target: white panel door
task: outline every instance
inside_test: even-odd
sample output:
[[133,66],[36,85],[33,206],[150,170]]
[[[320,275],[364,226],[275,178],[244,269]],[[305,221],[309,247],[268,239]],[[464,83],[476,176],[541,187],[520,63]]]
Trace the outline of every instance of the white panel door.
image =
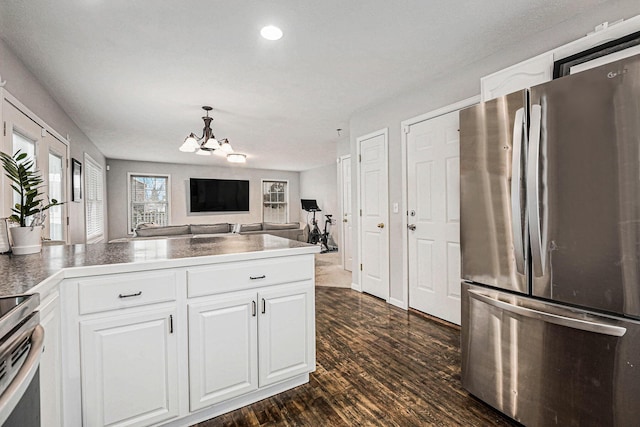
[[352,192],[351,187],[352,183],[351,176],[351,156],[343,156],[341,159],[342,206],[342,255],[343,265],[345,270],[352,271],[353,258],[352,253],[353,225],[352,214]]
[[460,293],[459,196],[459,151],[458,112],[457,111],[411,125],[407,137],[408,232],[409,258],[409,306],[416,309],[456,324],[460,324]]
[[217,297],[205,302],[193,303],[188,304],[189,322],[189,362],[190,410],[194,411],[205,407],[255,390],[258,386],[257,337],[257,293],[236,293],[229,297]]
[[259,292],[259,306],[258,322],[259,386],[263,387],[289,378],[315,370],[315,344],[314,291],[313,282],[309,281],[305,284],[301,283],[276,287]]
[[82,402],[83,426],[148,426],[178,416],[178,387],[177,342],[171,319],[176,317],[176,308],[164,308],[127,315],[121,315],[80,322],[82,381]]
[[374,134],[369,137],[359,138],[360,166],[360,179],[359,183],[361,218],[360,242],[361,264],[361,290],[388,301],[389,296],[389,255],[388,222],[388,186],[387,163],[387,131]]

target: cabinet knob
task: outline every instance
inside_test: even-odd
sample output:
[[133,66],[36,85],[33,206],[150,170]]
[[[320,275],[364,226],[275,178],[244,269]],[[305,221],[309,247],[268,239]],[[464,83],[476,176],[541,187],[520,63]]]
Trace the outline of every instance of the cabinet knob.
[[385,225],[383,224],[385,223],[379,223],[377,226],[378,228],[383,229]]

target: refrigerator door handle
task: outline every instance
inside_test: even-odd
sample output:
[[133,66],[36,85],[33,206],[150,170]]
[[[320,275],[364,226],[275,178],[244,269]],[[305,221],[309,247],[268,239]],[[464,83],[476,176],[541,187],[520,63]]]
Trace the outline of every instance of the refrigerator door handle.
[[580,330],[618,337],[622,337],[626,332],[626,328],[617,326],[600,323],[588,320],[585,320],[562,316],[512,304],[491,297],[477,290],[469,289],[469,294],[472,298],[505,311],[553,324]]
[[540,208],[540,191],[539,172],[540,152],[541,130],[541,119],[542,117],[540,105],[532,105],[530,113],[529,147],[527,173],[527,205],[530,233],[531,249],[533,272],[534,276],[539,277],[543,276],[545,269],[546,251],[542,243]]
[[512,155],[511,194],[511,224],[512,228],[514,252],[517,271],[521,274],[525,274],[524,265],[524,250],[522,220],[521,193],[521,166],[523,139],[523,135],[525,112],[524,108],[521,108],[516,111],[513,131],[512,150]]

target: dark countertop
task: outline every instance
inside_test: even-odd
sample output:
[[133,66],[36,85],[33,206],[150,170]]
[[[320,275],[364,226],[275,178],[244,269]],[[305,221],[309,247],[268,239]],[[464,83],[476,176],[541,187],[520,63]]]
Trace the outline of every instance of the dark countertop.
[[[64,270],[64,277],[76,277],[86,275],[103,274],[159,268],[168,268],[209,263],[219,261],[230,261],[265,257],[264,251],[273,251],[270,256],[301,254],[319,252],[319,248],[312,245],[266,234],[258,235],[232,235],[176,239],[141,240],[129,242],[44,246],[40,254],[26,255],[0,255],[0,296],[29,293],[32,288]],[[115,269],[116,264],[121,267]]]

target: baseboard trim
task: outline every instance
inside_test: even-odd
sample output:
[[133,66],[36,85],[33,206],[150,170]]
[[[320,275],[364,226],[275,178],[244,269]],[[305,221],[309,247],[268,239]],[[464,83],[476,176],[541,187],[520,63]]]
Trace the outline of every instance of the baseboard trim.
[[251,392],[246,395],[235,398],[213,405],[209,407],[162,424],[163,427],[187,427],[213,418],[275,395],[309,382],[309,373],[306,373],[280,383]]
[[353,283],[351,285],[351,289],[359,292],[362,292],[361,286],[359,284]]

